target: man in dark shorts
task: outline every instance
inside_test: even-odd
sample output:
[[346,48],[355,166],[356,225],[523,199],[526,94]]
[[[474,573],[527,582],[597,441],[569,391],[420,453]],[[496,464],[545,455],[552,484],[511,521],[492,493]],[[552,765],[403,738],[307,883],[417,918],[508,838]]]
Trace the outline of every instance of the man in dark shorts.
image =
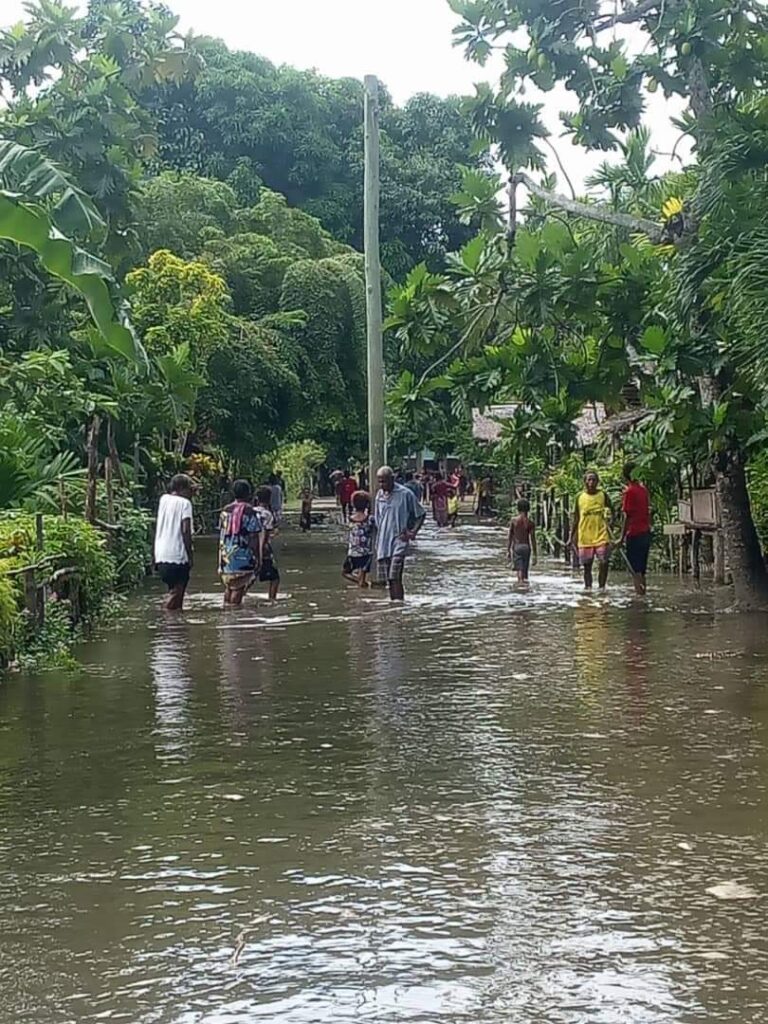
[[169,590],[165,608],[170,611],[182,610],[193,561],[192,537],[193,533],[193,509],[191,499],[194,492],[194,484],[190,477],[178,473],[170,482],[168,493],[161,497],[158,512],[154,546],[154,560],[156,571]]
[[623,523],[622,540],[626,546],[627,559],[632,569],[635,589],[639,595],[645,595],[647,587],[646,580],[647,568],[652,541],[650,500],[647,488],[634,478],[635,465],[629,462],[623,469],[625,488],[622,498]]

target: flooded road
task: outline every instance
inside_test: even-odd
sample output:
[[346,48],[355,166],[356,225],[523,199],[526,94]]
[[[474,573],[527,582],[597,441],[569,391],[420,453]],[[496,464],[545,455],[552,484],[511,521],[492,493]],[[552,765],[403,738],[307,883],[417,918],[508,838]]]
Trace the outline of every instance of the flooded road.
[[765,1022],[768,999],[768,799],[768,635],[764,619],[711,616],[711,599],[665,583],[646,604],[631,597],[625,575],[616,575],[610,600],[580,595],[577,582],[555,568],[537,574],[531,594],[515,593],[501,556],[505,538],[498,531],[464,527],[453,536],[424,536],[409,571],[410,598],[404,609],[338,586],[343,550],[333,529],[282,539],[283,602],[223,612],[210,548],[199,557],[189,608],[181,618],[165,618],[156,586],[130,601],[121,623],[81,648],[82,670],[13,680],[0,687],[0,1015],[1,1024],[62,1024],[103,1021],[139,1024],[233,1024],[241,1022],[423,1024],[664,1024]]

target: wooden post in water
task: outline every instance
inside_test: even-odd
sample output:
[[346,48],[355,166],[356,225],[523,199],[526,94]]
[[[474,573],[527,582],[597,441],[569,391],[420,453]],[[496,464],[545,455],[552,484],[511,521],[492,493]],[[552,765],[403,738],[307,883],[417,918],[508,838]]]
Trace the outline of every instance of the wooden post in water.
[[701,572],[700,569],[700,554],[702,535],[700,530],[696,529],[693,533],[691,561],[693,578],[697,583],[700,579]]
[[578,562],[570,544],[571,523],[570,510],[570,499],[567,493],[563,497],[563,519],[562,534],[565,544],[565,561],[568,566],[573,566]]
[[381,280],[379,222],[380,210],[379,99],[379,84],[376,76],[366,76],[364,81],[365,95],[365,117],[364,238],[367,317],[367,375],[368,397],[369,475],[369,489],[374,493],[377,472],[385,459],[384,382]]

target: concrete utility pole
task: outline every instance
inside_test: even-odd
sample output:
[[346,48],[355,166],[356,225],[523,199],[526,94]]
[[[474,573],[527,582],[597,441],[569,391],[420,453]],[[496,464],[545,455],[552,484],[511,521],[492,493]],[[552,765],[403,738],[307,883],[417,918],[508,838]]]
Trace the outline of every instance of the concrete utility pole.
[[381,280],[379,229],[380,194],[379,117],[379,86],[376,76],[365,76],[365,168],[364,191],[364,230],[367,319],[367,363],[369,454],[369,488],[373,494],[376,484],[376,473],[385,460],[384,381]]

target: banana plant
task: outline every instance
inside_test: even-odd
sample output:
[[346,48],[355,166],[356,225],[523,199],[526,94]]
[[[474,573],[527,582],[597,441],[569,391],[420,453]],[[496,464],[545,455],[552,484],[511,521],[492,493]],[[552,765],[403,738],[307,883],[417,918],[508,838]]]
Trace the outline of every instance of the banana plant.
[[103,222],[90,198],[75,186],[54,164],[38,152],[8,140],[0,139],[0,237],[33,251],[46,270],[63,281],[83,298],[101,338],[110,351],[136,363],[147,363],[143,348],[123,311],[113,303],[111,288],[114,284],[114,276],[108,264],[82,248],[61,229],[86,236],[103,226]]

